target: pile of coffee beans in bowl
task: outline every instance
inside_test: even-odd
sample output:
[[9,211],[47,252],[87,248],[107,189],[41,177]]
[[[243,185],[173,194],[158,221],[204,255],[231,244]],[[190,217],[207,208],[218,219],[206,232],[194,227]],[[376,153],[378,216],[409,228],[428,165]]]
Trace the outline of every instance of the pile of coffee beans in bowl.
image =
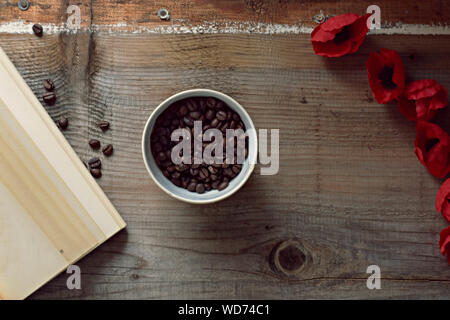
[[153,158],[165,177],[178,187],[186,189],[191,192],[202,193],[214,190],[223,190],[227,188],[231,180],[241,173],[243,163],[248,155],[248,138],[245,133],[246,128],[239,115],[222,101],[213,97],[194,97],[177,101],[171,105],[158,116],[151,134],[151,149]]

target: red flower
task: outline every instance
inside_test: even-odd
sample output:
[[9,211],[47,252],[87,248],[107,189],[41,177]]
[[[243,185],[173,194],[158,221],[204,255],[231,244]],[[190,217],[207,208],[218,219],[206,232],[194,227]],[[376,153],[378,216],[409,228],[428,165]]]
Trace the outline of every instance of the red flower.
[[405,68],[400,56],[395,50],[390,50],[382,48],[379,54],[376,52],[372,52],[369,57],[366,64],[370,87],[376,99],[380,104],[388,103],[397,98],[402,94],[405,86]]
[[440,239],[439,244],[441,252],[443,255],[447,255],[447,257],[449,265],[450,265],[450,226],[441,231],[440,235]]
[[450,222],[450,179],[448,179],[441,187],[438,193],[436,203],[436,208],[438,212],[441,212],[445,219],[449,222]]
[[412,121],[421,120],[430,121],[435,115],[438,109],[444,108],[447,106],[448,96],[447,91],[444,87],[440,85],[434,80],[428,79],[424,80],[419,80],[409,83],[406,87],[403,96],[399,98],[398,104],[399,106],[399,110],[407,119]]
[[327,57],[339,57],[347,54],[356,52],[364,40],[367,33],[368,32],[367,21],[371,14],[369,14],[362,16],[352,13],[348,13],[330,18],[316,27],[311,34],[313,48],[316,54]]
[[444,178],[450,171],[449,157],[450,147],[450,138],[438,125],[419,120],[416,127],[417,133],[415,144],[415,152],[422,164],[426,166],[429,172],[434,176],[438,178]]

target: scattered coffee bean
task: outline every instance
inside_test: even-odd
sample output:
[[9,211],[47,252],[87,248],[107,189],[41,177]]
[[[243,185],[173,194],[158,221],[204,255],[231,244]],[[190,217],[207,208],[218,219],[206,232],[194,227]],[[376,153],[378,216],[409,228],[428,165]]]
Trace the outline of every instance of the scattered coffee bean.
[[97,157],[93,157],[95,158],[90,159],[88,162],[89,167],[92,169],[101,169],[102,165],[101,160]]
[[48,79],[47,79],[43,81],[43,85],[46,90],[50,92],[53,91],[54,91],[54,84],[52,80]]
[[42,97],[44,102],[48,105],[54,105],[56,101],[56,95],[52,92],[47,92],[49,93],[45,93]]
[[102,173],[100,169],[98,168],[92,168],[91,167],[90,172],[93,177],[98,179],[99,178],[102,176]]
[[32,28],[33,31],[36,36],[41,37],[43,36],[43,27],[39,24],[34,24]]
[[58,125],[62,130],[66,130],[68,126],[69,123],[67,118],[63,118],[59,120],[58,121]]
[[[246,131],[239,115],[228,107],[225,103],[212,97],[198,97],[185,99],[177,102],[168,107],[157,119],[151,135],[151,148],[154,159],[164,176],[177,186],[186,189],[191,192],[203,193],[214,189],[219,191],[227,188],[231,179],[235,178],[242,169],[242,165],[224,163],[226,154],[226,145],[233,142],[235,157],[237,153],[237,144],[234,137],[231,141],[226,141],[226,129],[230,128],[235,129],[240,128]],[[193,157],[201,155],[210,142],[203,142],[202,150],[194,150],[194,141],[201,138],[205,131],[211,128],[215,128],[222,131],[224,143],[224,158],[221,159],[217,157],[214,163],[173,164],[171,160],[171,150],[177,143],[171,141],[171,133],[178,128],[188,129],[191,133],[191,153]],[[194,138],[194,121],[202,121],[202,133]],[[248,141],[246,138],[245,151],[246,158],[248,153]]]
[[113,145],[111,144],[109,144],[103,148],[102,151],[104,154],[104,155],[108,157],[112,155],[114,148],[113,150]]
[[107,121],[101,121],[98,123],[98,127],[104,132],[109,129],[110,125],[111,124]]
[[101,145],[100,141],[95,139],[91,139],[89,142],[90,147],[95,150],[98,150],[101,146]]

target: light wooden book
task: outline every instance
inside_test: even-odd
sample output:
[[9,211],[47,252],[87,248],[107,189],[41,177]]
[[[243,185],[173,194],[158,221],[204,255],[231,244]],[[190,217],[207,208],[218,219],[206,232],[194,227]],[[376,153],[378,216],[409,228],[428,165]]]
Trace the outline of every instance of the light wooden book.
[[0,49],[0,299],[23,299],[119,231],[125,227],[125,223],[40,103],[1,48]]

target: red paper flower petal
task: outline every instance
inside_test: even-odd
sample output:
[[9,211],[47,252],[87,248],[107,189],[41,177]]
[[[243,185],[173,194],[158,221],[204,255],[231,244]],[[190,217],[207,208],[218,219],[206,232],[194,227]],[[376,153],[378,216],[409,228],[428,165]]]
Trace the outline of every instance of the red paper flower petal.
[[424,166],[426,166],[430,174],[438,178],[444,178],[450,171],[449,155],[450,151],[450,138],[438,125],[418,120],[416,128],[417,134],[415,142],[415,152],[418,158]]
[[409,83],[405,89],[405,95],[408,99],[412,100],[416,100],[427,97],[430,97],[436,94],[440,89],[440,85],[434,80],[428,79],[423,80],[419,80]]
[[311,34],[313,48],[316,54],[327,57],[339,57],[347,54],[356,52],[364,40],[368,31],[367,24],[367,20],[370,16],[370,14],[362,16],[352,13],[348,13],[331,18],[316,27]]
[[441,251],[442,255],[447,255],[447,257],[449,265],[450,265],[450,226],[441,231],[440,236],[439,246]]
[[423,80],[418,80],[410,83],[405,87],[404,97],[399,98],[399,111],[406,116],[409,120],[413,121],[420,120],[429,121],[433,119],[439,109],[445,108],[447,106],[448,98],[447,90],[436,82],[435,80],[427,79]]
[[447,179],[441,187],[438,193],[436,203],[436,208],[438,212],[442,213],[443,217],[449,222],[450,222],[450,179]]
[[403,93],[405,84],[405,68],[400,56],[395,50],[390,50],[382,48],[380,53],[372,52],[369,57],[366,64],[370,86],[376,100],[380,103],[388,103],[397,98]]
[[417,117],[416,106],[413,101],[409,100],[403,96],[398,97],[398,106],[400,113],[404,115],[408,120],[413,121],[417,121]]

